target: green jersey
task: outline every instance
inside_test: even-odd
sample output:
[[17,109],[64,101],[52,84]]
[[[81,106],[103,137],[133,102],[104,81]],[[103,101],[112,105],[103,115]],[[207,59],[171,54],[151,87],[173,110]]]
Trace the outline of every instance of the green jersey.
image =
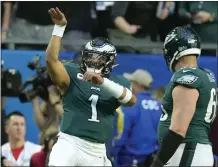
[[[81,138],[92,142],[99,143],[104,143],[112,132],[113,120],[114,114],[116,110],[119,106],[119,103],[117,99],[109,94],[102,86],[90,83],[83,80],[83,74],[82,74],[79,66],[75,64],[69,62],[65,62],[64,65],[70,76],[71,81],[68,89],[63,98],[63,107],[64,111],[62,120],[61,125],[61,132]],[[130,88],[130,82],[122,76],[110,76],[109,79],[125,87]]]
[[193,88],[199,90],[199,97],[197,101],[195,113],[190,123],[184,142],[194,142],[204,144],[210,143],[208,139],[208,132],[210,127],[210,123],[215,119],[216,113],[216,87],[217,87],[215,79],[212,73],[209,72],[200,68],[183,68],[176,72],[172,77],[170,81],[166,91],[163,99],[162,110],[163,113],[160,119],[160,122],[158,130],[158,134],[160,143],[161,143],[164,136],[167,132],[169,128],[171,122],[171,118],[173,110],[173,105],[172,92],[175,86],[182,85],[189,88]]

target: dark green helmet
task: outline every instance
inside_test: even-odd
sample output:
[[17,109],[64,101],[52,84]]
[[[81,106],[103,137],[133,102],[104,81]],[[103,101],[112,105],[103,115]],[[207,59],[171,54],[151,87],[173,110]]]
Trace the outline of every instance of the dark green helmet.
[[175,65],[179,58],[190,55],[196,55],[198,59],[201,53],[200,39],[198,35],[193,29],[188,26],[183,26],[185,27],[177,27],[170,31],[166,37],[165,39],[163,53],[164,51],[164,57],[166,62],[169,69],[169,70],[174,72],[174,69]]
[[82,53],[82,62],[80,66],[82,71],[83,72],[90,71],[98,73],[103,75],[107,75],[112,71],[117,53],[114,45],[107,39],[102,37],[98,37],[88,42],[85,47]]

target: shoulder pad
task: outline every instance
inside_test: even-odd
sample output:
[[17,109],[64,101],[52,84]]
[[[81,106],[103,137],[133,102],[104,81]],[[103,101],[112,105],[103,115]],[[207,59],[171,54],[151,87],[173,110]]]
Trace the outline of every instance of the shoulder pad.
[[201,83],[201,79],[200,77],[195,70],[195,69],[190,68],[186,68],[184,69],[183,69],[175,73],[173,78],[173,82],[176,84],[181,85],[192,88],[199,88]]
[[69,74],[71,78],[74,78],[76,75],[78,68],[79,70],[79,65],[75,64],[74,63],[65,61],[64,63],[63,61],[63,64],[65,68]]

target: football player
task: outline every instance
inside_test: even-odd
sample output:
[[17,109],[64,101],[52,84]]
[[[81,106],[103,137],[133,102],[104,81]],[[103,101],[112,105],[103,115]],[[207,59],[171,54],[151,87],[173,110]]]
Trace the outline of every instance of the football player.
[[217,99],[216,90],[217,84],[216,86],[215,78],[212,73],[199,67],[198,68],[197,60],[201,53],[200,40],[196,32],[187,26],[182,27],[178,27],[174,29],[166,36],[164,44],[164,57],[169,68],[174,74],[169,83],[163,99],[162,108],[162,115],[161,117],[158,131],[159,141],[161,145],[160,149],[153,162],[152,167],[173,166],[213,166],[213,156],[211,144],[208,138],[208,133],[211,122],[215,119],[216,113],[216,103]]
[[72,63],[67,62],[63,63],[58,60],[61,42],[61,38],[67,25],[67,21],[63,13],[57,8],[51,8],[49,13],[54,24],[55,24],[51,39],[46,50],[46,62],[48,71],[52,80],[61,90],[63,97],[63,107],[64,111],[60,131],[57,142],[52,149],[49,160],[49,166],[112,166],[106,155],[105,143],[112,130],[113,118],[115,110],[121,105],[128,106],[135,104],[136,100],[130,89],[130,84],[128,80],[121,76],[111,76],[110,73],[113,67],[116,55],[116,50],[109,40],[102,38],[96,38],[87,43],[82,53],[82,62],[80,66]]

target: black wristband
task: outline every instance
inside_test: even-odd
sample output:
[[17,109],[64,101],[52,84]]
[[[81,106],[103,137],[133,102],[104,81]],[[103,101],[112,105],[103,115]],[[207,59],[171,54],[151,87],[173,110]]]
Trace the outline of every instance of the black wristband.
[[184,138],[184,137],[178,134],[173,131],[169,130],[167,135],[164,138],[161,145],[159,150],[157,156],[161,163],[166,164],[169,160],[174,154]]

